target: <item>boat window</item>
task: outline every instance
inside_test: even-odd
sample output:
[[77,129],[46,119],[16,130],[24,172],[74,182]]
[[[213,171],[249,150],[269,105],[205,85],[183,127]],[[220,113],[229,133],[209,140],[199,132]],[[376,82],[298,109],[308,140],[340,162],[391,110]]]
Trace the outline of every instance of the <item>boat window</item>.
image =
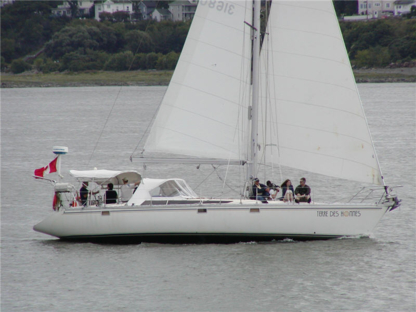
[[150,195],[153,197],[161,197],[162,195],[161,196],[161,191],[160,187],[158,187],[154,189],[150,192]]

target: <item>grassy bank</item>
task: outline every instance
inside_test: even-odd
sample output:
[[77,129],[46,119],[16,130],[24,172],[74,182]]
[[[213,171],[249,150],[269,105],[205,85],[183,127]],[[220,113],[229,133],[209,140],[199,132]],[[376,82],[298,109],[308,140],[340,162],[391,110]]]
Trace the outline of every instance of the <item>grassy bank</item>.
[[[143,71],[113,72],[98,71],[94,72],[70,73],[51,73],[47,74],[25,73],[16,75],[10,74],[1,74],[1,88],[30,87],[66,87],[89,86],[145,86],[168,85],[173,71]],[[394,69],[360,69],[354,71],[356,81],[361,83],[366,82],[416,82],[416,68],[398,68]]]
[[416,82],[416,68],[415,67],[411,68],[382,68],[374,69],[376,68],[364,69],[359,69],[353,71],[355,76],[356,82],[360,83],[371,82],[375,83],[384,82]]
[[50,73],[46,74],[36,73],[24,73],[16,75],[10,74],[1,74],[1,88],[27,87],[66,87],[89,86],[141,86],[168,85],[173,72],[174,71],[137,71],[115,72],[98,71],[94,72],[68,73]]

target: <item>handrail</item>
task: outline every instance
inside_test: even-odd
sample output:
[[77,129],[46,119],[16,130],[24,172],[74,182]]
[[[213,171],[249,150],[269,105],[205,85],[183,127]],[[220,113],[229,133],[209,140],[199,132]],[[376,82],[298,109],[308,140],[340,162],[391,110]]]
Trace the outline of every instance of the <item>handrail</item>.
[[363,197],[365,198],[361,200],[361,203],[365,200],[372,194],[374,190],[370,189],[370,191],[367,195],[367,196]]
[[354,198],[358,196],[358,194],[360,194],[365,188],[366,187],[362,187],[348,202],[348,203],[352,201]]

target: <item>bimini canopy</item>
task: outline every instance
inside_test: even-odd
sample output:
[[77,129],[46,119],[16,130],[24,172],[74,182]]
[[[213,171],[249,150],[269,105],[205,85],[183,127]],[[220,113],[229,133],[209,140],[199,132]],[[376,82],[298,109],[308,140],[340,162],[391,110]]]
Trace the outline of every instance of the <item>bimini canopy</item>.
[[124,171],[102,170],[86,170],[82,171],[74,170],[70,170],[70,174],[74,177],[81,182],[83,181],[88,182],[94,182],[100,185],[102,184],[113,183],[115,186],[123,184],[123,179],[127,179],[130,183],[134,183],[141,180],[141,175],[136,171]]

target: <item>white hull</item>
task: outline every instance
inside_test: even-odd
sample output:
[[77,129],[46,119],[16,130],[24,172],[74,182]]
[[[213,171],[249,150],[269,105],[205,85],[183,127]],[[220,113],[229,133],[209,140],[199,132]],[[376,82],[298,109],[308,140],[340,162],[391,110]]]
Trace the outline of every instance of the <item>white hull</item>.
[[368,236],[388,209],[388,205],[335,205],[313,204],[290,205],[279,202],[264,204],[246,200],[226,204],[206,205],[138,206],[117,206],[102,208],[81,208],[63,209],[53,214],[35,226],[34,230],[63,239],[96,241],[131,240],[139,242],[230,242],[292,238],[297,240],[334,238],[345,236]]

